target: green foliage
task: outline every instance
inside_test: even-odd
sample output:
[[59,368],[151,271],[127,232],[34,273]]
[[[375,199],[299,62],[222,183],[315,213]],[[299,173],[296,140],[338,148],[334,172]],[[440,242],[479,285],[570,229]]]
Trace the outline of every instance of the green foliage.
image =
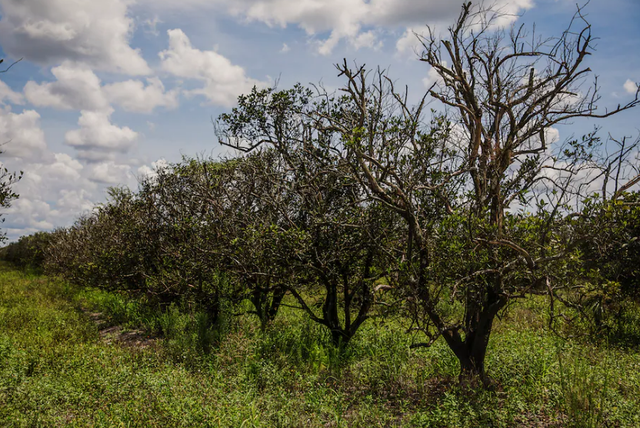
[[[543,294],[548,297],[551,329],[558,329],[559,319],[594,319],[592,333],[611,332],[612,314],[629,315],[627,304],[638,296],[638,194],[626,193],[640,178],[627,177],[623,166],[640,141],[629,147],[624,138],[612,158],[597,159],[601,143],[595,132],[561,145],[548,146],[544,136],[551,127],[576,118],[608,116],[638,105],[639,97],[602,115],[595,114],[597,90],[583,92],[583,62],[590,53],[591,32],[579,9],[569,27],[582,21],[582,32],[570,28],[556,38],[542,38],[529,46],[521,29],[510,34],[493,30],[494,10],[466,2],[457,21],[442,40],[424,39],[422,58],[442,79],[413,107],[382,70],[351,69],[346,60],[336,67],[346,81],[337,95],[326,92],[322,86],[257,89],[239,97],[237,106],[214,124],[220,142],[245,153],[232,159],[183,159],[142,180],[137,190],[110,188],[108,200],[68,228],[26,238],[4,252],[18,264],[40,266],[76,284],[111,292],[104,303],[114,321],[138,320],[165,338],[167,353],[190,368],[208,360],[214,349],[242,331],[228,314],[239,312],[255,315],[268,345],[299,357],[291,365],[313,360],[314,375],[339,372],[348,364],[374,315],[386,321],[394,314],[418,343],[393,342],[381,382],[405,384],[401,368],[410,358],[407,349],[447,345],[456,360],[439,355],[449,369],[453,360],[465,385],[492,385],[485,366],[494,326],[515,300]],[[481,409],[462,405],[458,414],[449,406],[460,401],[449,395],[441,417],[502,425]],[[299,332],[274,332],[283,307],[297,309],[303,316]],[[588,184],[583,178],[596,170],[604,178],[602,203],[593,198],[580,201]],[[429,96],[449,107],[449,111],[425,113]],[[265,386],[261,360],[248,372]],[[636,334],[619,328],[612,336]],[[578,99],[567,104],[565,94],[575,94]],[[572,213],[574,203],[582,204],[580,213]],[[613,193],[606,185],[615,176]],[[273,375],[273,367],[267,365],[264,372]]]
[[640,207],[638,203],[640,194],[633,192],[614,200],[602,200],[596,196],[585,200],[581,213],[570,222],[570,232],[583,238],[567,262],[568,280],[576,286],[576,291],[567,295],[567,299],[565,303],[578,309],[588,332],[601,339],[605,338],[611,343],[617,343],[624,346],[640,346],[640,325],[635,309],[640,299],[640,268],[638,264],[640,257]]
[[43,270],[46,258],[46,254],[56,232],[51,233],[47,232],[39,232],[32,235],[24,236],[17,241],[6,246],[0,250],[0,258],[20,268],[30,268],[38,270]]
[[580,257],[584,274],[593,282],[600,283],[605,294],[609,294],[613,298],[617,294],[632,298],[640,298],[640,266],[637,262],[640,258],[640,192],[626,193],[623,197],[610,201],[586,200],[582,215],[576,220],[574,227],[577,231],[589,237],[580,247]]
[[[14,184],[22,178],[23,172],[11,172],[0,162],[0,209],[4,209],[10,207],[12,201],[20,197],[12,189],[13,184]],[[0,236],[0,243],[4,242],[7,238],[3,232]],[[4,222],[4,217],[0,221],[0,222]]]
[[[243,315],[228,324],[224,334],[212,338],[201,313],[176,304],[162,312],[147,310],[147,303],[103,290],[80,288],[58,280],[21,273],[2,267],[0,275],[0,425],[10,427],[43,426],[205,426],[360,427],[383,426],[463,427],[570,426],[596,412],[602,426],[635,427],[640,423],[639,352],[563,341],[541,328],[545,308],[544,299],[525,300],[511,307],[506,318],[498,323],[492,339],[489,365],[494,384],[493,390],[471,390],[455,382],[459,364],[445,343],[438,341],[430,348],[410,350],[411,341],[394,318],[367,323],[345,353],[337,353],[326,331],[299,311],[286,307],[270,327],[262,332],[255,316]],[[103,313],[109,325],[117,321],[125,329],[150,326],[167,334],[150,347],[138,348],[122,342],[100,340],[99,327],[79,307]],[[211,342],[208,353],[202,350]]]
[[[583,428],[594,428],[603,426],[606,412],[605,401],[611,379],[608,372],[596,371],[592,369],[593,364],[583,356],[569,353],[568,355],[559,355],[559,365],[562,390],[568,427]],[[564,359],[568,357],[572,359],[572,363],[568,368]],[[602,364],[606,367],[608,361],[604,360]]]

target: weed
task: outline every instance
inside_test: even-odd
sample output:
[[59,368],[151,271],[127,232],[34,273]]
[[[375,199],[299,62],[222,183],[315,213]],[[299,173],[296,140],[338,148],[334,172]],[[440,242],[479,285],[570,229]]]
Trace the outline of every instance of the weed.
[[[567,418],[566,423],[568,427],[581,428],[597,428],[603,426],[605,421],[606,401],[611,374],[607,368],[607,358],[605,357],[600,361],[601,365],[600,370],[585,356],[578,352],[570,351],[565,354],[558,352],[559,371],[565,411]],[[569,358],[572,364],[566,363]]]
[[[325,329],[309,320],[302,312],[286,306],[266,331],[262,331],[254,316],[236,316],[242,308],[225,308],[217,324],[191,304],[176,304],[157,311],[144,300],[93,289],[81,289],[54,279],[21,273],[0,267],[0,426],[15,427],[40,426],[169,426],[352,427],[414,426],[421,427],[468,427],[595,426],[640,427],[640,356],[636,347],[609,347],[577,341],[564,342],[544,330],[542,323],[530,322],[543,314],[535,300],[525,301],[498,324],[490,346],[488,368],[496,387],[491,391],[478,391],[461,388],[456,380],[457,360],[441,340],[429,348],[410,349],[411,338],[404,334],[404,326],[393,320],[368,322],[340,353],[332,346]],[[157,347],[144,348],[126,347],[100,340],[95,322],[79,308],[100,313],[111,324],[163,334]]]

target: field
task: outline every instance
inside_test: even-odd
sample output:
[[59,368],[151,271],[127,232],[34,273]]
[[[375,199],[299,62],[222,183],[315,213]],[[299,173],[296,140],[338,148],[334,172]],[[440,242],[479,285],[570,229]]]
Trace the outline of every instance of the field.
[[272,327],[263,333],[252,315],[231,314],[215,329],[209,328],[204,315],[173,306],[160,313],[116,294],[93,289],[81,289],[57,279],[21,272],[2,264],[0,268],[0,427],[98,426],[113,427],[123,426],[302,427],[383,427],[390,426],[445,427],[597,427],[640,427],[640,354],[637,348],[588,343],[584,339],[564,340],[545,330],[544,303],[535,299],[519,302],[498,321],[490,345],[487,366],[494,385],[487,391],[475,390],[457,383],[458,362],[442,342],[428,348],[410,349],[411,338],[396,318],[370,319],[342,355],[323,338],[323,331],[296,310],[285,306]]

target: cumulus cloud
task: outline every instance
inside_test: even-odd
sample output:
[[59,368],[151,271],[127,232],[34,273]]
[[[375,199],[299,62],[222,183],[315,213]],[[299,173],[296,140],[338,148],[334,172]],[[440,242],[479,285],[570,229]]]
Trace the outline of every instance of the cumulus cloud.
[[72,158],[70,155],[62,153],[55,153],[53,156],[54,161],[39,171],[51,179],[61,180],[59,182],[68,182],[77,180],[81,178],[80,174],[83,169],[82,164],[77,160]]
[[26,159],[14,166],[19,166],[25,171],[22,179],[16,186],[23,198],[39,194],[38,188],[46,187],[47,189],[51,189],[57,186],[63,187],[79,181],[83,170],[82,164],[67,154],[59,153],[53,153],[46,151],[41,159],[37,161],[33,161]]
[[104,86],[104,92],[109,100],[119,105],[126,111],[144,113],[151,113],[156,107],[175,108],[178,106],[178,97],[179,91],[176,89],[166,92],[163,84],[158,77],[147,78],[146,86],[141,80],[130,80],[115,83]]
[[28,158],[35,159],[40,157],[46,148],[46,143],[44,133],[40,127],[40,116],[35,110],[25,110],[21,113],[13,113],[9,107],[0,108],[0,144],[2,144],[0,149],[5,157]]
[[59,66],[52,68],[51,72],[56,77],[57,81],[39,84],[30,80],[24,87],[24,92],[28,101],[36,106],[51,107],[62,109],[89,110],[97,110],[107,108],[109,104],[103,93],[100,80],[92,70],[83,65],[66,62]]
[[238,95],[250,91],[254,85],[264,85],[264,83],[247,77],[245,71],[242,67],[233,64],[225,57],[214,51],[204,51],[193,47],[189,39],[181,29],[168,30],[169,42],[169,48],[159,53],[162,63],[162,69],[176,76],[204,81],[205,87],[187,92],[189,94],[205,96],[211,103],[226,106],[233,105]]
[[123,185],[134,186],[136,182],[129,165],[122,165],[112,161],[86,165],[64,153],[55,153],[45,150],[40,159],[35,161],[30,159],[7,159],[6,167],[10,170],[24,170],[23,179],[14,185],[14,189],[20,196],[6,212],[6,221],[2,228],[12,240],[22,235],[69,225],[82,214],[89,211],[99,202],[104,200],[104,190],[109,185]]
[[[440,87],[444,85],[444,80],[440,74],[439,74],[435,68],[431,67],[427,73],[427,76],[422,80],[423,84],[426,88],[431,88],[431,86],[435,84]],[[442,65],[446,67],[448,62],[444,61],[443,60]]]
[[87,168],[88,174],[88,178],[92,181],[99,183],[111,185],[126,183],[130,181],[133,177],[130,166],[128,165],[118,164],[112,161],[104,162],[89,165]]
[[23,57],[28,60],[44,65],[55,64],[64,60],[81,61],[97,69],[133,75],[144,75],[150,73],[150,69],[138,50],[131,47],[129,41],[134,25],[133,20],[128,15],[129,0],[110,0],[90,1],[68,0],[0,0],[2,11],[2,18],[0,22],[0,36],[3,41],[3,50],[14,57]]
[[12,187],[20,196],[6,212],[6,222],[2,229],[7,231],[10,239],[15,239],[19,236],[26,233],[33,233],[40,230],[49,230],[55,227],[67,225],[83,212],[89,210],[93,205],[94,193],[99,187],[84,176],[84,168],[82,164],[67,154],[49,152],[46,148],[39,160],[24,159],[8,162],[7,168],[11,170],[23,170],[24,174],[21,180]]
[[13,202],[11,207],[7,212],[7,214],[20,213],[20,216],[10,223],[13,226],[17,226],[30,227],[36,230],[48,230],[53,228],[54,226],[52,222],[48,221],[53,211],[50,205],[46,202],[42,200],[27,198],[22,198]]
[[[293,24],[312,36],[320,36],[329,33],[317,43],[318,53],[329,54],[341,40],[348,40],[355,48],[370,47],[377,47],[376,35],[372,33],[362,37],[374,27],[395,30],[402,28],[416,28],[420,25],[444,22],[449,23],[456,18],[464,0],[445,1],[437,0],[325,0],[321,2],[314,0],[186,0],[177,3],[172,0],[139,0],[155,7],[183,7],[221,9],[232,15],[250,22],[261,22],[269,26],[283,28]],[[506,25],[514,21],[520,11],[533,7],[533,0],[496,0],[491,3],[503,16],[497,20],[496,25]],[[416,44],[412,31],[407,31],[397,46],[401,49],[410,48]]]
[[[166,91],[164,85],[158,77],[147,78],[147,84],[139,80],[130,80],[103,85],[97,75],[85,65],[65,61],[62,65],[52,68],[51,72],[57,80],[53,82],[41,83],[30,81],[24,86],[24,92],[28,101],[37,106],[90,111],[107,110],[111,103],[119,105],[126,111],[144,113],[150,113],[157,107],[175,108],[178,104],[178,90]],[[0,85],[0,95],[2,89]]]
[[631,94],[635,94],[638,90],[638,84],[630,79],[627,79],[623,86],[626,92]]
[[24,98],[22,94],[14,91],[4,82],[0,80],[0,103],[4,104],[5,100],[9,101],[10,103],[17,104],[24,104]]
[[84,212],[90,211],[96,205],[91,199],[91,194],[84,189],[78,189],[76,190],[61,190],[59,199],[57,201],[56,206],[59,211],[65,212],[69,212],[77,216]]
[[416,28],[410,27],[406,28],[403,34],[396,42],[396,51],[400,54],[407,54],[414,55],[420,52],[422,48],[422,44],[421,39],[425,34],[424,28]]
[[357,49],[364,48],[368,48],[377,49],[382,47],[382,42],[379,41],[374,31],[367,31],[360,34],[353,39],[352,38],[351,44]]
[[138,138],[138,133],[127,127],[119,127],[111,123],[110,117],[113,111],[111,108],[105,111],[82,111],[78,123],[80,127],[79,129],[68,131],[65,136],[65,143],[79,150],[79,157],[93,161],[112,159],[115,152],[124,153],[129,151],[135,143]]
[[170,164],[163,158],[151,163],[151,166],[145,165],[140,166],[137,170],[138,177],[141,179],[152,179],[157,176],[158,171],[167,168]]

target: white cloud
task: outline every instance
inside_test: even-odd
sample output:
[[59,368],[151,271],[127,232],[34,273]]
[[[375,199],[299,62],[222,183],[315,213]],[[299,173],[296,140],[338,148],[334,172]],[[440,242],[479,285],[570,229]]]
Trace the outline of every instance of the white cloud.
[[141,80],[130,80],[104,85],[95,73],[85,65],[65,61],[62,65],[52,68],[51,72],[58,79],[54,82],[40,83],[30,81],[25,85],[24,92],[28,101],[37,106],[90,111],[107,110],[112,102],[119,105],[126,111],[144,113],[150,113],[157,107],[174,108],[178,106],[178,90],[173,90],[166,92],[163,84],[158,77],[147,78],[147,86]]
[[[370,41],[371,35],[360,38],[374,27],[395,30],[399,28],[415,28],[420,25],[444,22],[449,23],[458,16],[464,0],[445,1],[437,0],[307,0],[184,0],[178,3],[172,0],[139,0],[155,7],[205,8],[226,10],[230,14],[250,22],[261,22],[272,27],[298,26],[312,37],[329,33],[328,37],[324,38],[317,43],[318,52],[325,55],[330,53],[341,40],[346,39],[356,48],[368,47],[377,47],[376,43]],[[533,7],[533,0],[493,0],[492,5],[503,14],[496,24],[506,25],[514,21],[520,11]],[[403,49],[412,42],[405,32],[404,41],[398,42]],[[369,39],[366,44],[362,42]]]
[[[441,87],[444,85],[444,80],[440,74],[439,74],[435,68],[431,67],[427,73],[427,76],[422,80],[423,84],[426,88],[431,88],[431,86],[435,84]],[[447,62],[443,60],[442,65],[447,66]]]
[[635,94],[638,90],[638,84],[630,79],[627,79],[623,86],[626,92],[631,94]]
[[208,98],[211,103],[226,106],[230,106],[234,104],[238,95],[250,91],[254,85],[263,85],[263,83],[248,77],[242,67],[232,64],[228,59],[214,51],[203,51],[193,47],[189,39],[181,29],[168,30],[169,40],[169,49],[162,51],[159,55],[162,61],[162,68],[175,76],[200,80],[206,84],[203,88],[186,92],[189,94],[202,95]]
[[29,198],[20,198],[17,200],[13,201],[12,205],[8,211],[7,209],[7,214],[20,213],[10,224],[24,227],[28,226],[37,230],[48,230],[54,227],[53,223],[47,220],[51,217],[53,211],[49,203],[42,200]]
[[22,180],[16,185],[17,191],[21,194],[21,198],[37,195],[41,193],[38,189],[42,189],[51,190],[55,188],[62,189],[62,188],[72,186],[80,181],[82,177],[83,167],[81,163],[71,157],[67,154],[45,151],[41,159],[34,161],[27,159],[16,165],[25,171]]
[[53,82],[39,84],[32,81],[27,82],[24,89],[25,96],[29,102],[37,106],[52,107],[62,109],[89,110],[98,110],[108,108],[109,104],[102,91],[100,80],[92,70],[83,65],[65,62],[61,66],[52,68],[51,72],[58,79]]
[[290,48],[287,43],[283,43],[283,45],[280,51],[282,53],[286,53],[290,51]]
[[143,23],[144,29],[145,27],[145,32],[154,36],[159,36],[159,32],[157,28],[157,25],[163,23],[163,21],[159,19],[157,15],[153,17],[153,18],[145,20]]
[[3,144],[0,148],[4,156],[20,158],[28,158],[35,159],[40,157],[46,148],[46,143],[44,133],[40,127],[40,116],[35,110],[25,110],[21,113],[17,114],[12,112],[8,107],[0,108],[0,144]]
[[144,113],[151,113],[155,107],[177,108],[178,104],[178,97],[179,91],[175,89],[165,93],[165,88],[159,77],[147,78],[147,85],[145,86],[143,82],[138,80],[130,80],[111,84],[104,86],[104,92],[109,100],[119,105],[126,111]]
[[111,185],[120,184],[129,182],[133,177],[130,166],[126,165],[118,164],[112,161],[93,164],[87,167],[88,177],[91,181]]
[[45,150],[40,159],[35,161],[28,159],[17,159],[8,161],[6,167],[10,170],[24,170],[24,177],[12,187],[21,197],[13,202],[12,206],[6,210],[5,222],[1,230],[7,231],[9,239],[17,239],[20,235],[69,225],[83,213],[91,210],[98,201],[104,200],[104,189],[110,185],[123,185],[134,186],[136,181],[131,172],[131,166],[119,164],[111,161],[85,165],[65,153],[55,153]]
[[382,43],[378,40],[376,34],[372,31],[366,31],[368,32],[361,33],[357,36],[351,40],[351,44],[357,49],[366,48],[378,49],[378,48],[382,47]]
[[73,213],[77,216],[81,213],[89,211],[95,206],[95,203],[90,200],[91,196],[89,192],[83,189],[76,190],[60,190],[60,197],[55,205],[59,210]]
[[78,180],[80,177],[80,173],[83,169],[82,164],[67,154],[59,153],[55,153],[53,156],[55,160],[46,170],[46,177],[54,177],[62,181]]
[[14,91],[4,82],[0,80],[0,103],[2,103],[6,100],[14,104],[24,104],[24,98],[22,94]]
[[545,141],[547,145],[554,144],[560,141],[560,133],[558,129],[554,127],[550,127],[545,129],[544,133],[545,137]]
[[67,154],[59,153],[52,153],[45,149],[40,159],[36,161],[28,159],[21,159],[6,166],[11,170],[23,170],[24,174],[21,180],[12,187],[20,196],[6,212],[6,222],[2,229],[7,231],[10,239],[14,239],[25,233],[33,233],[40,230],[49,230],[55,227],[68,225],[83,212],[89,210],[94,204],[93,200],[98,186],[85,177],[85,169],[82,164]]
[[142,179],[149,178],[147,179],[152,179],[156,176],[158,171],[167,168],[170,164],[163,158],[151,163],[151,166],[145,165],[140,166],[137,170],[138,176]]
[[150,74],[150,69],[138,50],[130,48],[129,41],[134,26],[133,19],[128,16],[129,0],[104,0],[96,1],[74,0],[1,0],[2,18],[0,22],[0,33],[3,49],[13,57],[23,57],[28,60],[44,65],[54,64],[64,60],[81,61],[97,69],[133,75]]
[[403,54],[408,54],[413,55],[417,54],[421,51],[422,47],[421,41],[419,37],[425,35],[423,29],[415,28],[406,28],[406,29],[402,37],[397,40],[396,45],[396,49],[398,53]]
[[93,112],[91,111],[82,111],[78,122],[80,129],[73,130],[66,133],[65,138],[65,143],[81,151],[80,157],[94,161],[112,158],[115,152],[126,153],[134,144],[138,137],[138,133],[127,127],[121,128],[111,123],[110,117],[113,110]]

